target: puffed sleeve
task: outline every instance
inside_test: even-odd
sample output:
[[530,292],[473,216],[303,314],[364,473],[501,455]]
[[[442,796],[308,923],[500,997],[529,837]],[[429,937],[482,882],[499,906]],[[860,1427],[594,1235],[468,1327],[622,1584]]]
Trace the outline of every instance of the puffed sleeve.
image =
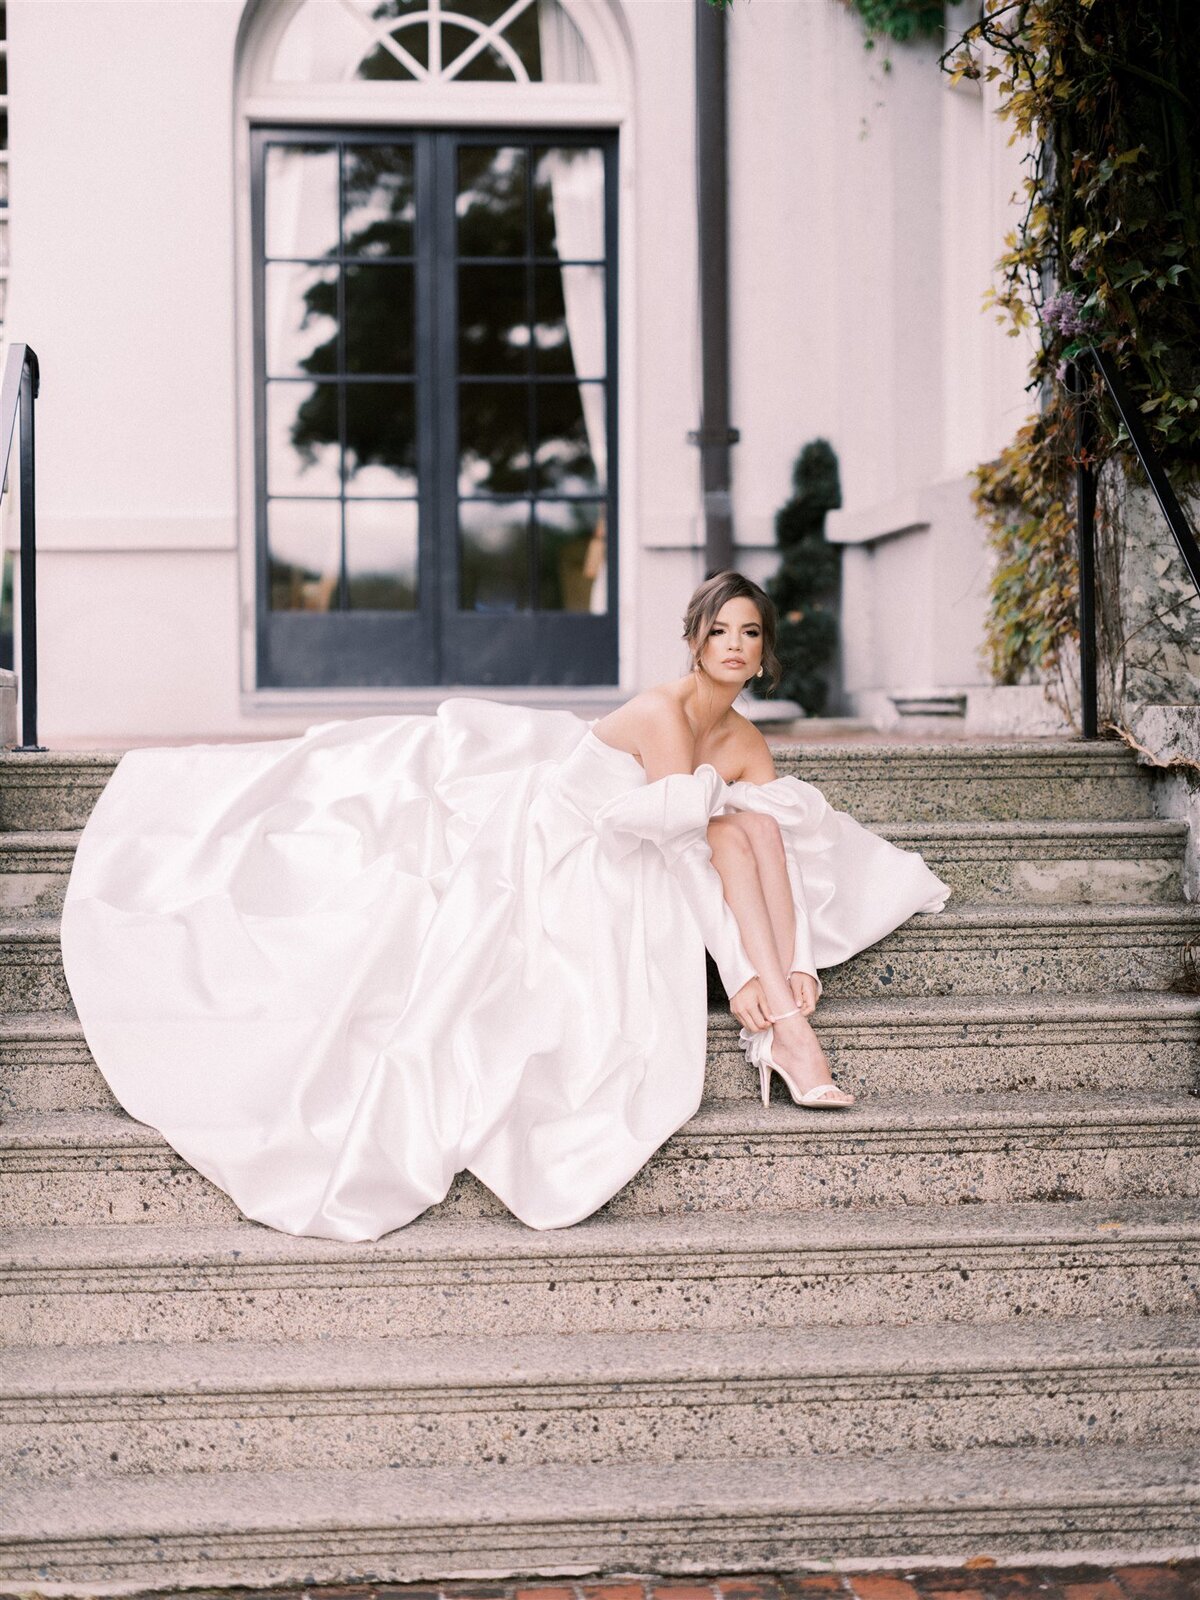
[[649,844],[657,848],[681,890],[719,972],[727,994],[732,997],[756,972],[746,953],[735,917],[724,898],[722,882],[712,862],[707,833],[709,822],[728,807],[729,787],[711,765],[704,763],[692,774],[673,774],[618,795],[598,809],[594,819],[604,850],[616,858]]

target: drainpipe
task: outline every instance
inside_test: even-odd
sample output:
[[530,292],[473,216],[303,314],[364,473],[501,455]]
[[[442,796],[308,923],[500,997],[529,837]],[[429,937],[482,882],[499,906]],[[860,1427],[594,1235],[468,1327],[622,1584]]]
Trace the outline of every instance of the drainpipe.
[[726,19],[724,9],[705,0],[694,0],[696,38],[695,75],[701,373],[701,427],[687,436],[699,448],[705,529],[705,575],[733,566],[733,526],[731,496],[731,446],[739,440],[738,431],[730,426]]

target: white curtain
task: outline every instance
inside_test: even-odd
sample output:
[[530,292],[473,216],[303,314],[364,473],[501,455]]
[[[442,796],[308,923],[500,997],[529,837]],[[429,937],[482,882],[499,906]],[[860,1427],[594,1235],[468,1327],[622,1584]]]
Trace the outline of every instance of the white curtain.
[[[551,186],[558,254],[562,259],[604,261],[604,164],[601,150],[571,148],[548,152],[543,158]],[[602,268],[563,268],[562,281],[566,323],[577,377],[606,376],[605,276]],[[557,0],[536,0],[543,79],[554,83],[588,82],[594,75],[583,39]],[[589,449],[600,479],[607,483],[606,386],[587,382],[579,387]],[[601,522],[584,570],[593,578],[588,610],[603,614],[607,608],[606,530]]]

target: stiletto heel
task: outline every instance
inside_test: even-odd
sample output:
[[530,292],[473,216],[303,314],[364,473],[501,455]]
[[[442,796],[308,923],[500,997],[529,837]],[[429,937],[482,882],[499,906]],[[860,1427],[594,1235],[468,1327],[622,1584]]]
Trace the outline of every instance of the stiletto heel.
[[[778,1073],[785,1085],[794,1104],[809,1109],[844,1109],[854,1103],[854,1096],[833,1083],[821,1084],[799,1093],[783,1068],[772,1056],[773,1023],[802,1011],[799,1006],[770,1018],[771,1026],[760,1032],[750,1032],[743,1027],[740,1037],[749,1062],[758,1068],[763,1105],[769,1105],[771,1073]],[[829,1099],[830,1094],[844,1097],[836,1100]]]

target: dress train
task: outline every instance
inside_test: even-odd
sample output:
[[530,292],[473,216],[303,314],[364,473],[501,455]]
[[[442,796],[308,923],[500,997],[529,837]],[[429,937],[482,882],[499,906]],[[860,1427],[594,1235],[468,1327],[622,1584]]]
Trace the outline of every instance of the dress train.
[[457,1172],[470,1169],[525,1223],[543,1229],[577,1222],[605,1203],[698,1108],[706,1053],[705,944],[731,995],[753,974],[706,845],[709,819],[730,807],[764,811],[780,821],[797,914],[795,967],[811,971],[848,959],[917,912],[941,910],[949,892],[914,852],[903,852],[828,806],[816,788],[788,776],[763,785],[724,782],[710,765],[649,783],[637,759],[604,743],[575,715],[464,697],[445,700],[435,714],[368,718],[316,726],[297,739],[131,751],[124,756],[83,830],[61,920],[64,968],[88,1045],[120,1104],[232,1197],[246,1216],[290,1233],[351,1240],[379,1238],[444,1198]]

